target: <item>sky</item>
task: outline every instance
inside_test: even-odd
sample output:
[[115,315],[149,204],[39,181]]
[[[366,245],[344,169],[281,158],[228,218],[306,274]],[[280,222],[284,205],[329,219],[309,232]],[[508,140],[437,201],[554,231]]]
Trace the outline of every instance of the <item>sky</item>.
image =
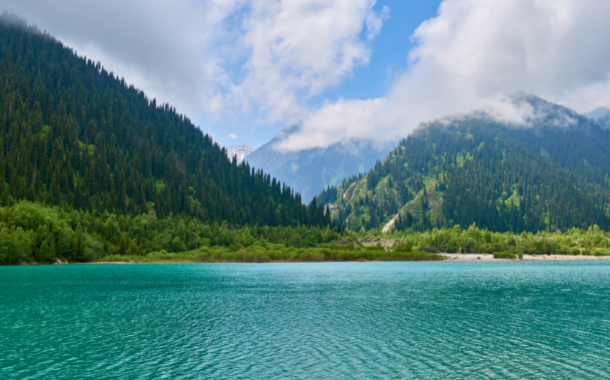
[[606,40],[610,32],[610,3],[606,0],[215,0],[114,0],[94,1],[0,0],[0,10],[10,11],[52,34],[81,55],[100,62],[108,69],[146,92],[149,97],[171,104],[222,145],[246,144],[255,148],[269,141],[276,133],[287,126],[300,125],[299,131],[277,145],[275,149],[291,151],[325,146],[348,139],[370,139],[383,142],[405,137],[422,122],[483,109],[503,120],[520,122],[529,109],[513,104],[507,96],[524,91],[583,112],[610,105],[610,53]]

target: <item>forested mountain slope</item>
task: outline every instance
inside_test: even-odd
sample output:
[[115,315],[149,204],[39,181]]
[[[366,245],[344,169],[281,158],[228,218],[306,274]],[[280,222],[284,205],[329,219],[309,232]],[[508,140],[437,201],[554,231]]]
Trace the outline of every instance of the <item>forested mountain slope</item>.
[[610,227],[609,207],[610,132],[596,123],[565,108],[545,102],[539,98],[529,97],[521,100],[530,103],[535,111],[526,127],[501,124],[483,114],[473,114],[467,117],[427,124],[402,141],[393,152],[364,176],[347,180],[339,188],[326,191],[317,198],[321,201],[333,204],[333,218],[351,229],[393,228],[422,230],[437,227],[459,224],[464,228],[472,224],[495,231],[510,231],[517,232],[589,227],[595,223],[605,230]]
[[76,56],[74,52],[50,36],[43,34],[11,16],[4,15],[0,23],[0,203],[5,206],[22,199],[74,209],[133,215],[147,213],[163,218],[172,214],[198,218],[204,221],[226,221],[235,225],[256,224],[273,226],[302,225],[325,225],[329,223],[322,207],[307,208],[301,204],[300,196],[269,175],[228,159],[225,151],[169,105],[149,100],[145,94],[103,68],[101,64]]

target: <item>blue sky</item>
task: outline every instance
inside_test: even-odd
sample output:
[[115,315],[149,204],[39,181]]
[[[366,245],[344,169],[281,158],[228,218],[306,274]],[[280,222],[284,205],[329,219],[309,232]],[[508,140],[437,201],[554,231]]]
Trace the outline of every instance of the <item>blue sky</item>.
[[439,0],[391,0],[377,2],[375,9],[379,11],[386,5],[391,11],[389,19],[385,21],[379,35],[372,41],[371,46],[372,53],[370,63],[355,70],[353,76],[337,87],[328,89],[323,95],[313,98],[310,103],[313,107],[328,99],[335,100],[340,97],[353,98],[375,98],[385,96],[394,79],[407,68],[407,53],[414,46],[410,38],[415,30],[423,21],[433,17],[438,9]]
[[[361,98],[370,99],[386,96],[389,88],[397,77],[408,68],[407,61],[408,52],[415,45],[410,37],[418,26],[424,21],[436,15],[440,0],[383,0],[376,3],[373,9],[380,13],[385,5],[390,11],[390,17],[385,21],[379,33],[369,44],[371,54],[369,64],[357,66],[349,77],[344,79],[339,85],[330,87],[317,96],[306,99],[306,105],[313,109],[320,107],[326,101],[333,102],[340,98],[357,99]],[[249,123],[248,116],[239,122],[233,122],[225,120],[216,123],[202,118],[197,120],[203,129],[212,133],[218,141],[225,145],[234,145],[245,144],[255,148],[269,141],[277,132],[286,126],[282,123],[264,123],[253,129]],[[239,72],[243,61],[239,61],[229,70],[234,73]],[[232,139],[228,134],[234,134],[238,138]]]

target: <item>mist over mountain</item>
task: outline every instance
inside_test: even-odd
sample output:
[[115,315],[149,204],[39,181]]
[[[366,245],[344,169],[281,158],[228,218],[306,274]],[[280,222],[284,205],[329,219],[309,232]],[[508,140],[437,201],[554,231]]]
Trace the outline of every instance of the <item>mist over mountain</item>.
[[359,173],[364,173],[373,167],[377,161],[385,157],[390,150],[396,146],[395,142],[384,144],[380,144],[367,140],[353,140],[336,143],[324,148],[317,148],[295,151],[283,152],[275,149],[276,145],[299,131],[298,125],[285,129],[276,135],[273,139],[250,154],[246,160],[252,167],[260,168],[293,188],[296,192],[300,193],[304,202],[310,202],[318,193],[331,186],[337,186],[346,178]]

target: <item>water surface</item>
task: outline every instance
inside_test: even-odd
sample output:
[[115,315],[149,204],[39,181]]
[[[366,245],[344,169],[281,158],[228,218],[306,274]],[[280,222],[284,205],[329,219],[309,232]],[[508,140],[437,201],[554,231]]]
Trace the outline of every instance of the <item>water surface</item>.
[[591,379],[610,378],[610,262],[557,262],[549,263],[369,263],[126,265],[0,267],[0,379],[338,379],[349,378],[372,379]]

